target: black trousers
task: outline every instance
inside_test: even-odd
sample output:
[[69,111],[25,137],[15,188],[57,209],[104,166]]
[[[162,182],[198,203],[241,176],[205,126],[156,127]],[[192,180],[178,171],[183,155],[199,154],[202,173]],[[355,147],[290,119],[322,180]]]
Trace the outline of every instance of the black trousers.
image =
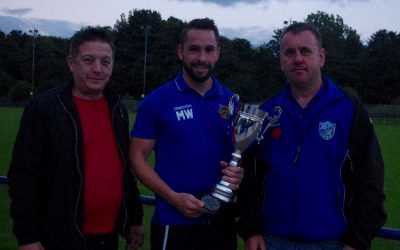
[[234,220],[228,222],[226,221],[223,222],[219,221],[213,222],[212,220],[209,224],[201,225],[169,225],[151,224],[151,250],[237,250],[237,235]]
[[118,234],[116,233],[113,233],[109,234],[84,234],[85,238],[87,247],[88,250],[118,250]]

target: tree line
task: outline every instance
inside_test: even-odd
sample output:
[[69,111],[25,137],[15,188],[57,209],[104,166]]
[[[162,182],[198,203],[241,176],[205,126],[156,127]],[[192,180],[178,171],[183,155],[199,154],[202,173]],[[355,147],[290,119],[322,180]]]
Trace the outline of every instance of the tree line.
[[[338,84],[357,93],[366,104],[400,104],[400,34],[386,29],[376,31],[364,44],[357,31],[346,25],[340,16],[318,11],[308,15],[303,21],[314,24],[320,29],[326,54],[326,64],[322,71]],[[186,23],[174,17],[162,20],[160,13],[150,10],[131,10],[128,15],[122,14],[113,27],[104,27],[114,34],[117,48],[113,75],[110,84],[116,92],[130,98],[139,99],[163,83],[172,79],[181,68],[181,64],[175,52],[181,32]],[[8,35],[0,30],[0,96],[7,97],[15,101],[29,98],[29,92],[36,93],[69,81],[70,74],[65,61],[68,51],[69,39],[40,35],[36,37],[18,30],[13,30]],[[285,26],[275,31],[272,39],[259,46],[252,46],[248,40],[239,38],[231,39],[221,36],[220,40],[221,54],[215,70],[217,77],[247,102],[259,102],[277,93],[285,83],[285,78],[280,69],[279,60],[279,37]],[[35,53],[34,74],[32,74],[32,59]],[[33,41],[35,45],[33,54]]]

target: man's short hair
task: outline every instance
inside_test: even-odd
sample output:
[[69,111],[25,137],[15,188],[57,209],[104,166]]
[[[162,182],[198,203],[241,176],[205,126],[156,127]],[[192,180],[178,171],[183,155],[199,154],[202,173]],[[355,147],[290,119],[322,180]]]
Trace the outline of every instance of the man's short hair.
[[321,35],[319,29],[315,26],[311,24],[302,22],[296,22],[292,24],[285,28],[281,36],[280,37],[280,42],[282,42],[282,38],[288,33],[291,33],[296,34],[300,32],[308,30],[308,31],[312,32],[316,39],[318,44],[319,48],[322,48],[322,42]]
[[69,50],[70,55],[74,58],[78,55],[79,52],[79,48],[83,43],[88,42],[98,41],[107,43],[111,47],[113,55],[114,57],[116,46],[115,48],[113,36],[111,32],[108,28],[96,26],[97,27],[87,26],[78,31],[71,37],[70,42],[70,52]]
[[201,19],[194,19],[188,23],[181,33],[180,41],[180,45],[183,45],[187,38],[187,34],[189,30],[195,29],[204,30],[211,30],[214,32],[216,39],[218,45],[219,37],[219,32],[217,27],[212,19],[207,18],[203,18]]

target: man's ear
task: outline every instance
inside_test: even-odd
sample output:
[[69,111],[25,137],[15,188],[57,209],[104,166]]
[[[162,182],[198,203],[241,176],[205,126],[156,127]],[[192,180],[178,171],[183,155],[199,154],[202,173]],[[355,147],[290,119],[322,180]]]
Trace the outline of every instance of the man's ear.
[[183,61],[183,49],[182,45],[178,45],[177,48],[177,53],[180,60]]
[[218,45],[217,50],[217,55],[216,60],[218,61],[220,56],[221,50],[221,49]]
[[323,67],[325,64],[325,60],[326,56],[325,49],[323,48],[321,48],[319,54],[320,52],[320,67]]
[[72,56],[70,54],[68,57],[67,55],[66,61],[69,68],[71,72],[73,71],[72,66],[74,62],[74,60]]

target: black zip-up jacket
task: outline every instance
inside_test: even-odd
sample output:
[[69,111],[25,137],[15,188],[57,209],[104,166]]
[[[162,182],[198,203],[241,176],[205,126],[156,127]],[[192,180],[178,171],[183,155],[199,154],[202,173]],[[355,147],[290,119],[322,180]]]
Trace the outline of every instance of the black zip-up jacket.
[[[26,106],[22,117],[19,131],[16,139],[10,168],[8,173],[11,204],[10,213],[14,222],[13,231],[20,245],[41,241],[46,249],[66,249],[70,250],[87,249],[82,232],[80,231],[83,213],[83,148],[82,132],[78,112],[72,98],[72,83],[45,92],[37,96]],[[123,102],[107,88],[103,91],[109,106],[115,136],[123,165],[123,198],[116,226],[117,230],[126,238],[130,225],[142,225],[143,211],[139,198],[139,193],[135,179],[131,172],[128,158],[129,146],[129,122],[127,110]]]
[[[383,191],[384,175],[384,165],[381,152],[380,147],[367,111],[357,97],[343,89],[347,97],[351,99],[354,106],[352,122],[350,130],[349,146],[349,153],[344,164],[342,172],[342,176],[345,187],[345,204],[344,211],[346,219],[348,223],[348,230],[342,238],[343,243],[349,245],[358,250],[369,249],[373,238],[377,232],[386,222],[386,214],[383,206],[385,198]],[[254,145],[247,150],[243,154],[241,166],[244,168],[245,172],[238,194],[238,203],[240,218],[239,223],[239,233],[245,240],[252,236],[264,234],[261,215],[261,210],[263,195],[263,182],[266,171],[268,171],[268,164],[262,161],[258,156],[259,152],[258,145]]]

